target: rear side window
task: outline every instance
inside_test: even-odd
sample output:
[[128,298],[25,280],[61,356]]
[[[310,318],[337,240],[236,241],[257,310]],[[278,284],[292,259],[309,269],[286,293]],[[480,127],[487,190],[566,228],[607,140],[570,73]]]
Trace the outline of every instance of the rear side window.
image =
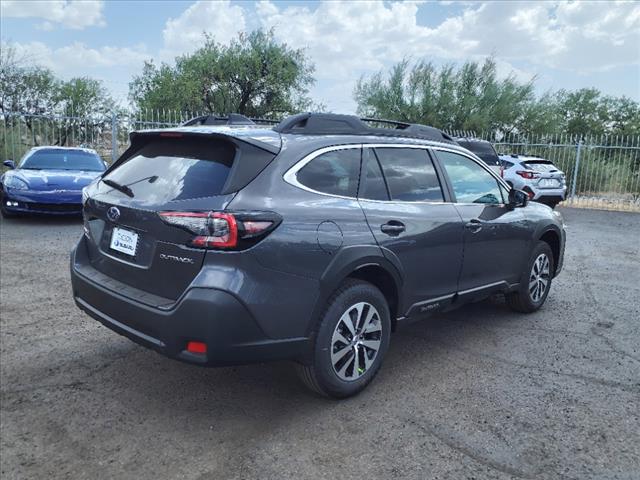
[[151,203],[162,203],[172,201],[212,196],[221,194],[234,162],[235,146],[229,142],[219,140],[192,138],[160,138],[152,140],[133,153],[131,157],[104,177],[130,188],[135,198],[139,198]]
[[299,183],[315,191],[328,194],[355,198],[357,194],[360,167],[361,151],[358,147],[327,152],[313,159],[297,172],[296,177]]
[[507,169],[512,167],[514,164],[511,162],[504,160],[502,160],[502,166]]
[[454,191],[457,203],[472,203],[495,204],[503,203],[502,192],[496,179],[487,171],[473,160],[462,155],[445,151],[437,151],[437,155],[448,175]]
[[368,148],[363,150],[363,178],[360,184],[359,198],[374,200],[388,201],[389,197],[386,185],[379,163],[372,149]]
[[376,152],[386,180],[392,200],[401,201],[425,201],[440,202],[444,200],[442,190],[433,164],[426,150],[422,149],[400,148],[376,148]]

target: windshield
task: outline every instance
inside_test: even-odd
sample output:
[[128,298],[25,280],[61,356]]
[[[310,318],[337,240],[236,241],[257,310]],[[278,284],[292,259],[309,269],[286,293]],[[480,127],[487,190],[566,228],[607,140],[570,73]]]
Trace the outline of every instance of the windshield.
[[67,170],[100,171],[104,171],[106,168],[102,160],[97,154],[81,150],[51,149],[42,149],[34,152],[23,160],[19,168],[27,169]]

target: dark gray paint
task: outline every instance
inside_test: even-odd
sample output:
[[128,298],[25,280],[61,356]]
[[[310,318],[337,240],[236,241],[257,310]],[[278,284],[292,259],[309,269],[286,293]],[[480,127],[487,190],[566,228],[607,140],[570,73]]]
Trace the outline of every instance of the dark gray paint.
[[[397,316],[417,316],[514,286],[532,245],[549,228],[565,242],[561,223],[548,207],[512,208],[508,206],[457,205],[452,202],[446,177],[442,177],[446,202],[431,203],[377,202],[331,196],[309,191],[284,181],[285,173],[304,158],[321,148],[343,145],[402,145],[423,148],[443,148],[470,155],[459,147],[422,140],[392,137],[283,135],[277,140],[269,133],[270,146],[282,145],[280,152],[255,179],[237,193],[155,206],[142,204],[102,185],[92,186],[86,212],[91,238],[83,237],[76,252],[87,251],[86,256],[75,254],[72,275],[77,303],[108,305],[110,296],[118,295],[119,306],[113,319],[126,324],[140,307],[139,295],[148,294],[170,299],[172,312],[188,311],[192,317],[202,308],[202,322],[213,322],[217,328],[202,331],[214,345],[234,332],[234,358],[246,354],[245,362],[285,356],[299,358],[307,350],[305,341],[330,295],[346,277],[362,266],[374,266],[390,274],[399,295]],[[282,218],[281,224],[258,244],[242,252],[205,251],[184,247],[190,234],[159,221],[156,210],[210,210],[277,212]],[[105,217],[106,208],[116,204],[122,211],[121,225],[141,232],[142,250],[134,265],[108,251],[107,239],[113,226]],[[160,340],[174,349],[162,353],[187,361],[193,360],[176,352],[175,323],[153,325]],[[99,277],[82,274],[89,267],[123,284],[119,294],[101,286]],[[159,260],[159,252],[192,256],[195,264],[181,264]],[[391,236],[380,228],[391,221],[403,223],[405,230]],[[481,232],[471,233],[464,225],[475,218],[483,223]],[[251,338],[241,339],[239,324],[255,325]],[[214,299],[224,298],[225,306],[237,313],[227,318]],[[233,139],[241,144],[242,137],[256,139],[247,130]],[[145,319],[153,324],[153,310],[145,306]],[[260,343],[260,348],[245,349],[245,345]],[[190,299],[196,289],[199,293],[197,303]],[[211,302],[206,306],[206,292],[210,292]],[[151,327],[138,324],[141,333]],[[136,339],[134,332],[120,332]],[[224,363],[218,354],[214,363]],[[436,160],[439,175],[444,174]]]

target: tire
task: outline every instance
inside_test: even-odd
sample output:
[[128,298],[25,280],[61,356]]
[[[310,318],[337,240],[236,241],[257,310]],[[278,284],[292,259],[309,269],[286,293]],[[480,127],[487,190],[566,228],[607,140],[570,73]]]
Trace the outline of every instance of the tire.
[[[379,289],[367,282],[349,279],[340,286],[328,301],[327,306],[319,321],[313,340],[313,348],[310,365],[298,365],[298,371],[303,382],[309,388],[320,395],[336,398],[345,398],[359,393],[371,382],[379,370],[389,345],[391,326],[389,309],[386,299]],[[354,357],[358,363],[356,368]]]
[[551,287],[554,268],[555,268],[553,254],[550,247],[546,242],[538,241],[530,257],[524,272],[521,277],[518,290],[507,294],[506,299],[508,306],[513,310],[524,313],[529,313],[537,311],[545,302]]

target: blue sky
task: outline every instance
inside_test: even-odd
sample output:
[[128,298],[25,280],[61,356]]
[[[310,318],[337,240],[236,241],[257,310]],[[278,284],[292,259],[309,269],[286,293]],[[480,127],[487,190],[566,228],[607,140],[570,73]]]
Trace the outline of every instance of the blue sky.
[[404,57],[430,60],[438,64],[463,62],[468,59],[481,60],[492,54],[496,57],[501,76],[512,74],[525,81],[535,76],[539,93],[549,89],[595,87],[608,94],[628,96],[640,101],[640,2],[444,2],[352,2],[202,1],[146,1],[142,2],[50,0],[46,2],[1,0],[1,41],[12,44],[30,61],[50,68],[60,77],[89,76],[101,79],[116,98],[125,103],[131,77],[139,72],[145,59],[170,62],[178,55],[191,52],[200,44],[202,32],[207,31],[224,44],[239,32],[260,28],[273,28],[278,39],[296,47],[304,48],[316,67],[317,83],[311,91],[314,100],[335,111],[349,113],[355,110],[352,93],[356,79],[387,68]]

